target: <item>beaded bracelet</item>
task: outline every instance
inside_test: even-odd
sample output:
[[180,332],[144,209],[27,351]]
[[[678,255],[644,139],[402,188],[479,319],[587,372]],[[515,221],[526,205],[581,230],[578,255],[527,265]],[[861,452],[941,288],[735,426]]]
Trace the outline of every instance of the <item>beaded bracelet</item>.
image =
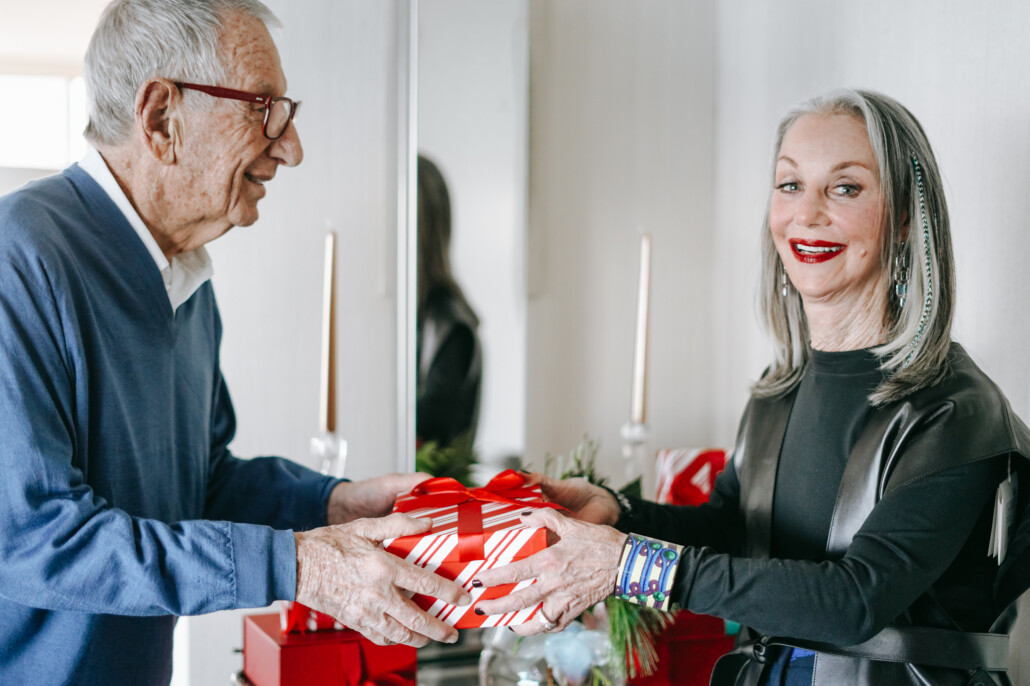
[[616,585],[613,595],[624,600],[666,611],[668,611],[670,603],[670,592],[676,569],[681,558],[683,546],[647,538],[631,533],[627,538],[621,555]]

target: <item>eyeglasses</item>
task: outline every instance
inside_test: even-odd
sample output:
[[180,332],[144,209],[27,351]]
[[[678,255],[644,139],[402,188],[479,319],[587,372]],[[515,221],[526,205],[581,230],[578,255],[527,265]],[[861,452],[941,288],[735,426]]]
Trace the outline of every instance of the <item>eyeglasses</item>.
[[276,140],[284,134],[289,124],[294,118],[301,103],[286,97],[279,97],[267,96],[226,88],[186,83],[175,83],[178,88],[199,91],[215,97],[230,99],[265,105],[265,113],[262,133],[268,140]]

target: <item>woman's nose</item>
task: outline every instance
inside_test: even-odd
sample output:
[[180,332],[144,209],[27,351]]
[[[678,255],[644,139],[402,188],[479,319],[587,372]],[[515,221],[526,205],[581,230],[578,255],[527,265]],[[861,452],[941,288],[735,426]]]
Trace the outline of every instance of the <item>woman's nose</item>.
[[800,198],[795,213],[795,222],[798,226],[809,227],[824,225],[826,219],[825,208],[825,199],[821,193],[816,190],[810,190],[806,189]]

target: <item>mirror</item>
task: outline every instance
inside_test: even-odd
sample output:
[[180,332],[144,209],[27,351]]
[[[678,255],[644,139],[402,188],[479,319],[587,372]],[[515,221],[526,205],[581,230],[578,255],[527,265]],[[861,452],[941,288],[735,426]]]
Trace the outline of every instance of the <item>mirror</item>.
[[[487,477],[511,463],[506,458],[523,454],[525,443],[526,331],[526,261],[528,114],[528,4],[522,0],[483,3],[476,0],[420,0],[418,10],[418,151],[420,155],[419,204],[420,281],[423,292],[419,329],[417,433],[422,440],[448,444],[470,423],[477,457]],[[440,210],[445,194],[450,204],[450,246],[439,237],[447,233]],[[478,408],[470,396],[480,373]],[[457,287],[442,286],[449,270]]]

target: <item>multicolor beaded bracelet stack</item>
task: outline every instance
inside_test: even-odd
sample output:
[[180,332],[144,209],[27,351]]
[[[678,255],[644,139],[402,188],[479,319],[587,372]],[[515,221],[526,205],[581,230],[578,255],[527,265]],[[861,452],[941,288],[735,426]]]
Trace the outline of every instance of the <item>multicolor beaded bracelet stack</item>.
[[668,611],[670,603],[670,592],[683,547],[630,533],[625,542],[620,562],[616,585],[613,595],[624,600],[666,611]]

